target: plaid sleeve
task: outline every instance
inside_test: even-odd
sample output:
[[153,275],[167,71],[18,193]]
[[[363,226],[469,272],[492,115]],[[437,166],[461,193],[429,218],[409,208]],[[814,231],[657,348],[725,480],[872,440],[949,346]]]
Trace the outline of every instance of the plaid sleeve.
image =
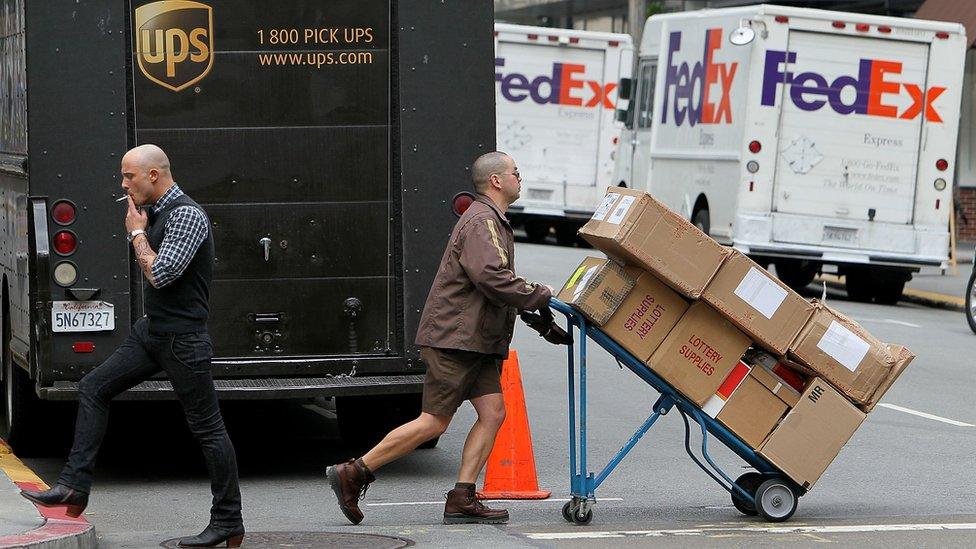
[[199,247],[208,235],[208,224],[205,216],[198,208],[191,206],[181,206],[171,212],[166,222],[164,239],[157,252],[157,256],[151,268],[156,288],[161,288],[170,284],[181,276],[193,258]]

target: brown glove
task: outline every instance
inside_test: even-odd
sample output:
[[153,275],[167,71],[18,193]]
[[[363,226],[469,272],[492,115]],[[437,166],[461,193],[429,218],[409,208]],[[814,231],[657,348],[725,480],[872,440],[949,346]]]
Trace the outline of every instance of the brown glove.
[[537,313],[526,311],[522,311],[520,314],[521,319],[531,328],[537,332],[547,341],[556,345],[570,345],[573,341],[571,336],[563,329],[555,323],[552,313],[548,308],[543,308]]

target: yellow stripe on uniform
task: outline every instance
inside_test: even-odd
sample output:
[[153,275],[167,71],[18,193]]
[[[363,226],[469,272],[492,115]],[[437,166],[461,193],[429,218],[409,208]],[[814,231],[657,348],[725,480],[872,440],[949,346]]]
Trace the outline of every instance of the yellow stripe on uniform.
[[498,251],[502,267],[508,267],[508,258],[507,251],[501,246],[499,236],[493,220],[491,219],[485,219],[491,238],[492,242]]

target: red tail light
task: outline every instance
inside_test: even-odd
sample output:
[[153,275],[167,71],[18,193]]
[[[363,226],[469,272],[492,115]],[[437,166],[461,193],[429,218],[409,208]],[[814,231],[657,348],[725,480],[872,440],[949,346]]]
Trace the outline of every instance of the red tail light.
[[454,196],[452,200],[452,210],[459,218],[468,209],[475,199],[475,198],[470,192],[461,192]]
[[948,39],[949,37],[949,33],[947,32],[941,31],[936,33],[936,37],[940,39]]
[[538,35],[536,34],[528,34],[527,36],[528,40],[536,40],[538,39]]
[[944,159],[938,159],[936,162],[936,168],[940,171],[945,171],[948,167],[948,161]]
[[559,37],[557,36],[549,36],[548,39],[551,42],[557,42],[559,39]]
[[789,17],[787,16],[780,15],[775,17],[775,21],[779,23],[788,23],[789,21]]
[[72,350],[76,353],[91,353],[95,351],[95,346],[93,342],[75,342],[72,346]]
[[54,247],[56,252],[61,255],[69,255],[75,251],[77,247],[77,238],[75,234],[69,231],[60,231],[54,235]]
[[620,41],[608,41],[608,46],[611,47],[618,47],[620,43],[618,42]]
[[577,44],[580,42],[580,38],[578,37],[571,37],[570,36],[569,41],[571,44]]
[[861,32],[865,32],[869,30],[869,24],[865,24],[861,23],[863,24],[856,24],[855,27],[856,30]]
[[877,28],[878,32],[888,34],[886,33],[891,33],[892,29],[888,26],[880,26]]
[[68,225],[75,221],[76,215],[76,209],[72,203],[65,201],[59,201],[52,207],[51,214],[55,222],[61,225]]
[[843,29],[846,27],[846,23],[845,23],[841,21],[836,21],[832,22],[832,27],[839,29]]
[[754,140],[749,143],[749,151],[754,154],[760,152],[762,147],[760,142],[756,140]]

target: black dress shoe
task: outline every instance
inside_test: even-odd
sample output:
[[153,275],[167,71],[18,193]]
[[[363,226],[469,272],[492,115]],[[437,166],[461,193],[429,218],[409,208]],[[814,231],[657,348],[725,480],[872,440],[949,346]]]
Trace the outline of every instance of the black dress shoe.
[[66,505],[66,515],[76,518],[83,512],[87,505],[89,496],[87,493],[81,492],[68,487],[61,484],[57,484],[52,488],[42,491],[36,491],[22,490],[21,495],[27,499],[35,503],[43,506],[50,507]]
[[230,529],[215,526],[211,524],[202,532],[196,536],[181,539],[179,542],[179,547],[215,547],[221,544],[225,544],[225,547],[234,548],[240,547],[243,541],[245,532],[243,525]]

